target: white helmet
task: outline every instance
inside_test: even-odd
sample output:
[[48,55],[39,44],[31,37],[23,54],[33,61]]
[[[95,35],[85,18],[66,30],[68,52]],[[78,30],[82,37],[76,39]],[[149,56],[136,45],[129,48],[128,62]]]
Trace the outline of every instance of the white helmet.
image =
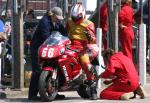
[[74,4],[76,5],[72,6],[71,11],[71,17],[74,22],[78,22],[79,20],[83,20],[85,17],[85,9],[82,4]]

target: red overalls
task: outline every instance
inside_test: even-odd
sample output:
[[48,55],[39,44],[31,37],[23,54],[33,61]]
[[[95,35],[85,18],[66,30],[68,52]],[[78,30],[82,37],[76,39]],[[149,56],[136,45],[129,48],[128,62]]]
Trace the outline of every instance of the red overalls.
[[122,48],[123,53],[127,56],[132,59],[132,45],[134,38],[134,32],[132,28],[132,25],[134,21],[133,18],[134,13],[132,7],[126,4],[124,5],[123,6],[120,12],[119,13],[119,24],[121,24],[125,26],[124,28],[120,28],[119,31],[119,36]]
[[106,49],[107,49],[107,41],[106,34],[108,29],[107,24],[107,18],[108,14],[107,9],[107,3],[106,1],[100,9],[100,26],[102,29],[102,34],[103,44],[103,48]]
[[100,94],[100,98],[103,99],[115,100],[119,100],[121,96],[125,93],[131,92],[135,91],[138,87],[139,85],[139,81],[137,72],[132,61],[126,56],[121,52],[117,53],[110,57],[109,64],[108,62],[107,68],[102,74],[102,78],[109,78],[111,76],[115,76],[117,77],[113,80],[113,84],[108,87],[101,92]]

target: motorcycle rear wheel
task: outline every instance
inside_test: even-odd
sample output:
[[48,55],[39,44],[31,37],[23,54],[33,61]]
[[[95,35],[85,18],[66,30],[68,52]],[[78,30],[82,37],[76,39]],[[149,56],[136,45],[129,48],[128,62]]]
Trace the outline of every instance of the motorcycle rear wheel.
[[55,98],[57,94],[57,90],[56,89],[53,85],[55,83],[52,83],[52,72],[46,71],[42,71],[41,76],[40,74],[39,85],[39,93],[42,100],[46,102],[51,101],[53,101]]

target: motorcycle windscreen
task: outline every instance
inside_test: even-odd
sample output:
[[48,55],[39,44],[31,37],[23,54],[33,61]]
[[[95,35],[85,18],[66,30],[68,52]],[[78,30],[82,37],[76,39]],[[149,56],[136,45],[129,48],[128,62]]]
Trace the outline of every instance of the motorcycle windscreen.
[[69,37],[66,37],[60,34],[62,33],[55,31],[51,33],[51,34],[44,42],[39,48],[38,55],[40,58],[48,59],[57,57],[61,55],[65,52],[65,45],[71,41],[67,38]]
[[62,44],[66,45],[66,43],[68,43],[70,41],[68,37],[64,36],[59,32],[57,31],[53,31],[55,32],[52,32],[50,36],[44,41],[43,45],[53,46]]

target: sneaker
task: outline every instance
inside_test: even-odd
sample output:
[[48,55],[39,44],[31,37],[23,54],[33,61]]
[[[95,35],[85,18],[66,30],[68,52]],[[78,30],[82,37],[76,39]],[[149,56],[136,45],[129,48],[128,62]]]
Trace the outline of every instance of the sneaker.
[[132,92],[127,93],[123,94],[120,98],[122,100],[128,100],[133,97],[134,97],[134,93]]
[[65,96],[63,95],[57,94],[55,98],[56,100],[60,100],[65,99]]
[[143,87],[141,85],[135,90],[135,94],[139,95],[141,99],[144,99],[146,97],[146,93]]

